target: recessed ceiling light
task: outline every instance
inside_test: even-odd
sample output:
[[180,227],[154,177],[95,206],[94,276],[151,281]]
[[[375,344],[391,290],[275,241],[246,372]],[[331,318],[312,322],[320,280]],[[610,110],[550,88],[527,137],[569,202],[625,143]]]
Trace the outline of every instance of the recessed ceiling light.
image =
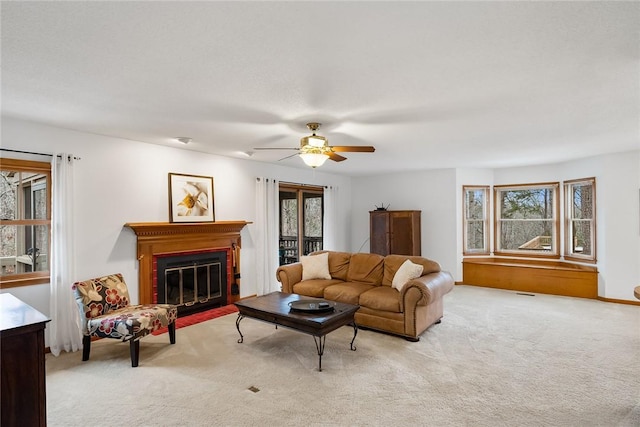
[[185,144],[189,144],[193,139],[189,137],[175,137],[176,140]]

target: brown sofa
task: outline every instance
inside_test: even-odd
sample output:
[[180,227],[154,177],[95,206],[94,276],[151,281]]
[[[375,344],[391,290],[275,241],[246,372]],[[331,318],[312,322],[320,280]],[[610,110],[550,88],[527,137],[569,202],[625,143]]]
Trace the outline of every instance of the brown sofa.
[[[355,313],[355,321],[359,327],[387,332],[404,337],[411,341],[418,341],[422,333],[434,323],[439,323],[443,315],[443,296],[453,288],[454,280],[450,273],[442,270],[437,262],[421,257],[413,256],[393,255],[383,256],[375,254],[321,251],[311,255],[328,252],[328,266],[331,279],[316,279],[302,280],[303,267],[301,262],[280,266],[277,271],[277,279],[282,285],[282,292],[291,293],[360,305],[360,309]],[[401,292],[392,286],[393,277],[406,259],[423,266],[422,276],[411,280],[403,287]]]

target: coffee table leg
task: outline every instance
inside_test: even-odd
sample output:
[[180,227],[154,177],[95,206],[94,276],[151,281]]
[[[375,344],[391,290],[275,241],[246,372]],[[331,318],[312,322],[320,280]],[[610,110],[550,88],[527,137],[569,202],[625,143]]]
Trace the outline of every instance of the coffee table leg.
[[240,314],[238,314],[238,316],[236,320],[236,327],[240,335],[240,339],[238,339],[237,343],[243,343],[243,336],[240,330],[239,323],[240,325],[240,321],[244,318],[244,315]]
[[357,324],[355,322],[351,324],[353,325],[354,333],[353,338],[350,345],[351,350],[354,351],[356,350],[356,347],[353,345],[356,338],[356,337],[358,330]]
[[326,335],[321,336],[316,338],[315,334],[313,337],[314,339],[319,357],[319,370],[321,373],[322,369],[321,365],[322,357],[322,356],[324,352],[326,337]]

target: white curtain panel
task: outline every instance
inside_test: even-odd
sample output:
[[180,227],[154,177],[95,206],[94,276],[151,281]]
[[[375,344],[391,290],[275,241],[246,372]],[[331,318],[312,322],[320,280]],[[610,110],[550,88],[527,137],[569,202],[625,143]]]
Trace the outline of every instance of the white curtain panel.
[[257,284],[256,282],[257,295],[263,295],[271,292],[280,290],[280,285],[276,278],[276,271],[279,265],[279,181],[270,178],[258,177],[256,181],[256,266],[257,272],[256,276]]
[[324,211],[323,234],[323,250],[338,250],[337,245],[338,222],[337,215],[338,186],[329,186],[324,188]]
[[52,187],[51,256],[50,275],[51,279],[50,288],[50,313],[52,320],[48,326],[50,351],[53,355],[58,356],[62,350],[69,352],[78,350],[82,348],[82,338],[78,308],[74,299],[71,287],[75,279],[73,216],[73,168],[74,156],[66,154],[53,155],[52,164]]

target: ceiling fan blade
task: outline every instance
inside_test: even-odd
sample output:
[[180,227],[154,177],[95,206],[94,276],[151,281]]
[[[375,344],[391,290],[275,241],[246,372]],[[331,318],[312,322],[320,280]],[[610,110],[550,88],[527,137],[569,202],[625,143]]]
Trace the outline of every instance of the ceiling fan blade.
[[280,161],[285,160],[295,156],[298,155],[297,152],[296,154],[292,154],[283,158],[277,160]]
[[290,147],[256,147],[258,148],[253,148],[253,150],[294,150],[299,151],[300,148],[298,147],[294,148]]
[[331,150],[335,152],[375,152],[375,148],[372,146],[330,146]]
[[330,151],[329,150],[326,154],[330,157],[328,158],[334,161],[339,162],[346,160],[346,157],[344,157],[340,155]]

